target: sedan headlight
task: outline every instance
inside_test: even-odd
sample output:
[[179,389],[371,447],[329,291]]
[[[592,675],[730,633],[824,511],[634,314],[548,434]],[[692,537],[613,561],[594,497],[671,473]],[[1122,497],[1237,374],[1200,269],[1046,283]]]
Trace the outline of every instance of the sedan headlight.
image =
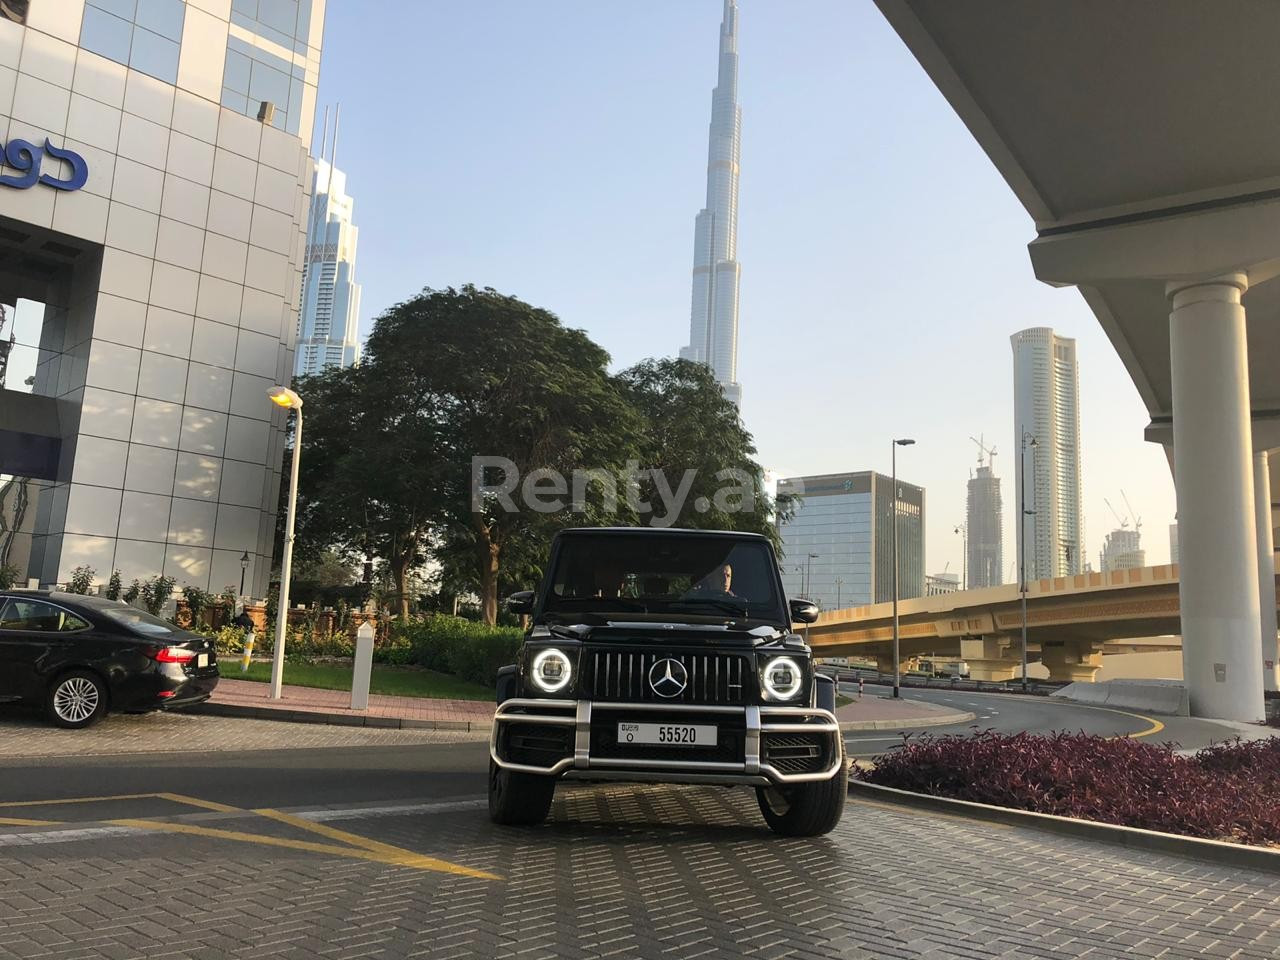
[[762,672],[762,683],[765,691],[771,699],[784,701],[794,698],[801,690],[804,680],[803,671],[795,659],[788,656],[779,656],[773,658],[766,663]]
[[547,648],[536,654],[532,662],[531,675],[533,682],[537,688],[546,693],[556,693],[568,686],[572,677],[572,669],[571,662],[565,653],[555,648]]

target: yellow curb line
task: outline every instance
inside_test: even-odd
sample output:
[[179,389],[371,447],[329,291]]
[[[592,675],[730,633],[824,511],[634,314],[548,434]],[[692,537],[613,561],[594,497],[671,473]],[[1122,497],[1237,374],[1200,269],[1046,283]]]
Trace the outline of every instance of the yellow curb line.
[[42,820],[15,818],[0,818],[0,826],[40,826],[59,825],[61,821]]

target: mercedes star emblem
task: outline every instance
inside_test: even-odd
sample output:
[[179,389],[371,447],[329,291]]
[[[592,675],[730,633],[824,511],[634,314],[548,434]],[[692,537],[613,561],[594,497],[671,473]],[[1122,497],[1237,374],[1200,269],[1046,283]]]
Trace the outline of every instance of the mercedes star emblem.
[[679,696],[686,688],[688,681],[688,676],[686,668],[679,660],[668,658],[654,663],[649,672],[649,684],[654,693],[663,698],[673,698]]

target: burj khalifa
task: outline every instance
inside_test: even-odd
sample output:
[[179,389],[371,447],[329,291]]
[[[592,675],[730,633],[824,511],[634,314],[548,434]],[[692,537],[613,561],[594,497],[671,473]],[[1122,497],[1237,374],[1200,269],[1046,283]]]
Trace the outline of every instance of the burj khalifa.
[[739,9],[736,0],[725,0],[720,35],[718,82],[713,91],[709,143],[706,205],[696,217],[690,334],[689,346],[681,349],[680,357],[708,364],[728,398],[740,406],[741,389],[737,376],[740,265],[736,259],[740,162],[741,111],[737,101],[738,56],[737,47]]

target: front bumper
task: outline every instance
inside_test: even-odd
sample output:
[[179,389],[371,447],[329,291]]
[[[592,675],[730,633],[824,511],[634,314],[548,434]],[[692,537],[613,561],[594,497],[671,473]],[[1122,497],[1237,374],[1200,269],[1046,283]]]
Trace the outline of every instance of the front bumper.
[[[713,706],[528,699],[511,699],[497,706],[489,750],[493,761],[500,767],[519,772],[578,779],[734,784],[768,786],[828,780],[839,772],[844,760],[839,724],[829,711],[806,707],[768,706]],[[663,722],[714,723],[723,729],[714,756],[681,757],[682,747],[640,751],[661,756],[628,756],[626,750],[610,748],[608,731],[620,720],[659,719]],[[515,731],[534,731],[522,737],[519,749],[512,743]]]

